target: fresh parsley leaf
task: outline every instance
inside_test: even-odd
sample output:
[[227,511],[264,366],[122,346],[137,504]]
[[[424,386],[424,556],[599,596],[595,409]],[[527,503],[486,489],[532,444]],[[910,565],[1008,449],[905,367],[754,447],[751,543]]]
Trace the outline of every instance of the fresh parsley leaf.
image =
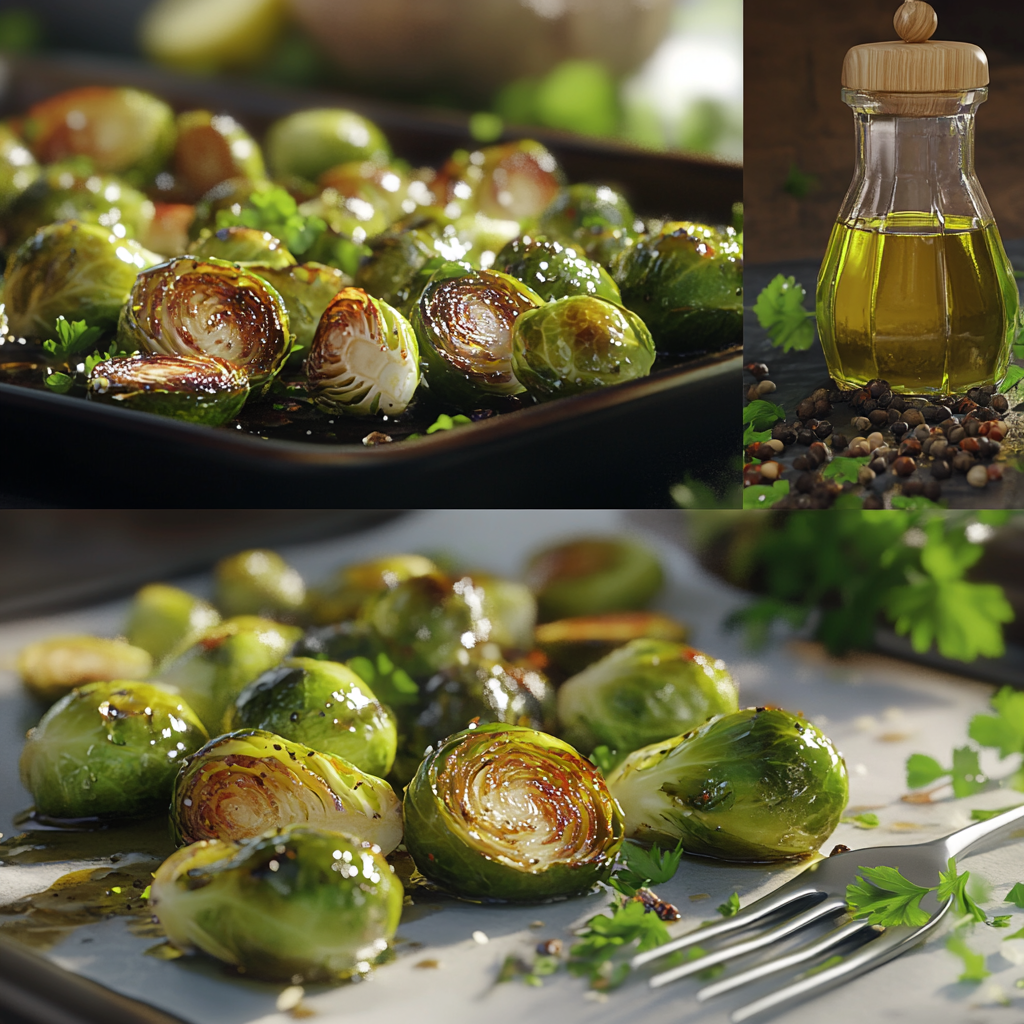
[[[1006,807],[994,810],[973,809],[971,813],[971,821],[985,821],[997,816],[1007,811],[1012,810],[1019,806],[1019,804],[1010,807]],[[1020,906],[1024,909],[1024,902]]]
[[752,426],[755,430],[762,431],[770,428],[776,423],[785,419],[785,413],[782,407],[763,399],[757,399],[744,406],[742,420],[744,426]]
[[644,904],[637,900],[617,901],[612,905],[613,915],[599,914],[589,919],[584,926],[583,938],[570,949],[569,969],[572,973],[588,977],[592,988],[607,990],[619,986],[630,970],[628,962],[613,964],[612,959],[616,954],[635,943],[635,952],[652,949],[668,941],[669,935],[666,927],[655,914],[646,912]]
[[835,479],[840,482],[846,482],[857,483],[858,475],[860,468],[868,464],[870,457],[848,457],[836,456],[822,470],[823,477],[830,479]]
[[933,509],[943,509],[948,507],[948,499],[934,501],[922,495],[911,496],[899,494],[892,497],[891,502],[892,508],[896,509],[914,511]]
[[1004,393],[1010,390],[1024,378],[1024,368],[1015,364],[1011,364],[1008,368],[1005,376],[999,387],[999,392]]
[[920,907],[920,900],[934,889],[919,886],[905,878],[896,868],[884,867],[867,868],[862,866],[863,877],[858,876],[855,882],[847,886],[846,898],[856,917],[867,917],[870,923],[888,927],[901,925],[920,926],[929,921],[929,914]]
[[959,930],[953,934],[947,939],[946,948],[960,958],[964,965],[964,971],[959,977],[959,981],[980,982],[991,974],[985,967],[985,959],[984,955],[973,950],[967,945]]
[[760,430],[756,430],[752,424],[748,423],[745,427],[742,442],[744,448],[754,443],[762,443],[771,439],[771,429]]
[[740,901],[737,893],[733,892],[726,902],[717,907],[718,913],[727,918],[735,916],[740,911]]
[[64,394],[71,390],[74,385],[74,378],[64,373],[55,371],[46,376],[45,381],[46,386],[52,391],[60,394]]
[[620,849],[618,861],[620,868],[612,878],[611,883],[616,887],[621,883],[631,890],[625,894],[631,896],[635,890],[650,884],[658,885],[670,880],[676,873],[683,851],[681,842],[671,851],[653,847],[649,849],[627,840]]
[[776,480],[770,485],[753,485],[743,489],[743,509],[766,509],[771,507],[790,492],[790,484],[788,480]]
[[442,413],[438,417],[426,430],[427,435],[432,434],[442,430],[450,430],[457,426],[468,424],[472,422],[469,417],[462,414],[458,414],[451,416]]
[[877,815],[872,812],[865,812],[860,814],[843,817],[840,822],[852,824],[857,827],[865,829],[870,829],[877,828],[880,823]]
[[951,769],[945,768],[935,759],[927,755],[919,754],[911,754],[908,758],[906,764],[906,783],[908,788],[913,790],[922,788],[949,774]]
[[972,795],[982,790],[987,782],[986,776],[981,772],[978,752],[971,747],[966,746],[953,750],[952,768],[951,773],[954,796],[958,798]]
[[937,889],[937,895],[940,901],[944,902],[952,897],[955,901],[956,908],[960,915],[968,915],[976,922],[983,922],[987,919],[987,915],[978,905],[967,891],[967,885],[970,878],[970,871],[965,871],[958,874],[954,857],[950,857],[947,866],[947,871],[939,873],[940,883]]
[[1011,903],[1019,908],[1024,909],[1024,884],[1017,882],[1007,894],[1004,902]]
[[62,315],[55,320],[55,329],[59,340],[48,340],[43,343],[44,350],[56,359],[67,363],[95,348],[103,332],[101,327],[89,327],[85,321],[67,321]]
[[813,315],[802,306],[807,295],[805,289],[792,276],[786,277],[779,273],[760,293],[753,307],[759,323],[768,334],[774,347],[782,347],[784,352],[809,349],[814,343],[815,333],[812,321]]
[[967,734],[982,746],[999,749],[1000,757],[1004,758],[1013,753],[1024,751],[1024,693],[1005,686],[996,693],[990,701],[996,715],[976,715],[971,720]]
[[996,928],[1005,928],[1011,926],[1012,916],[1010,915],[998,915],[993,917],[988,922],[989,925]]

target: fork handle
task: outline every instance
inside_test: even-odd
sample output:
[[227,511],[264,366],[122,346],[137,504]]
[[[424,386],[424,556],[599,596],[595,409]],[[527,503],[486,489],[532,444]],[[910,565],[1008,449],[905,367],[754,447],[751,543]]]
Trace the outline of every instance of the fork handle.
[[[985,821],[974,823],[948,836],[943,840],[948,856],[957,857],[981,842],[995,836],[1024,821],[1024,802],[1021,805]],[[1019,836],[1024,839],[1024,825]]]

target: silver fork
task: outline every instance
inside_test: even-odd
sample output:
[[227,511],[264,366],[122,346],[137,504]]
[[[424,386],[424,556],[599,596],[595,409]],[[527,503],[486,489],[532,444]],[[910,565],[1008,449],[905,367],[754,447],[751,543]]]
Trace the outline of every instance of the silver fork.
[[[839,853],[810,865],[800,875],[721,922],[694,930],[661,946],[635,956],[631,962],[634,969],[677,951],[762,925],[778,922],[754,936],[732,943],[650,978],[649,984],[656,988],[767,947],[817,922],[846,913],[846,886],[854,881],[860,867],[893,866],[911,881],[930,887],[938,883],[938,870],[946,870],[949,857],[958,857],[987,839],[994,839],[1024,819],[1024,804],[988,820],[975,823],[940,839],[921,844],[869,848]],[[952,900],[940,905],[932,894],[921,903],[931,913],[927,923],[919,927],[904,926],[885,928],[869,925],[866,919],[849,920],[813,942],[704,987],[696,995],[701,1001],[818,958],[825,953],[858,944],[841,962],[802,978],[732,1012],[733,1024],[845,982],[894,958],[920,942],[945,917]]]

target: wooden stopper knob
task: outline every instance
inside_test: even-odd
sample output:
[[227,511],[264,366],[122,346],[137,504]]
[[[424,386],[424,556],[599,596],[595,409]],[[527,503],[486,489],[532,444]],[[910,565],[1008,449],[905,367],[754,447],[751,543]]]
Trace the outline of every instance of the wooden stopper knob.
[[919,43],[927,41],[933,35],[937,28],[937,16],[930,4],[921,0],[906,0],[898,9],[894,17],[894,25],[897,33],[906,43]]

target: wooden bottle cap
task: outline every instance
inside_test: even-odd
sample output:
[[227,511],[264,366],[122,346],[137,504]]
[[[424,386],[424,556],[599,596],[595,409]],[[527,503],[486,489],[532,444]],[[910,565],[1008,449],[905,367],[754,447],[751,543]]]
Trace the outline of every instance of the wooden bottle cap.
[[923,0],[906,0],[895,13],[894,24],[901,41],[857,45],[850,49],[845,57],[842,74],[842,85],[849,89],[879,92],[915,93],[954,92],[986,86],[989,81],[987,57],[982,49],[970,43],[935,41],[930,38],[937,28],[937,17],[932,7]]

